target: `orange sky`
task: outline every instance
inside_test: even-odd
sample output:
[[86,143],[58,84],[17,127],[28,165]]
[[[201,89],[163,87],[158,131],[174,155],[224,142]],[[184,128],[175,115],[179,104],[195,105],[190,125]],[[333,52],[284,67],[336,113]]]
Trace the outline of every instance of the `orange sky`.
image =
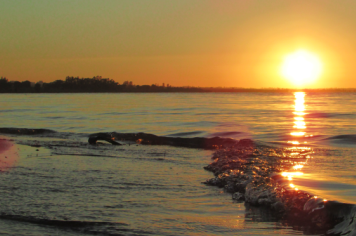
[[353,64],[356,58],[356,13],[356,1],[346,0],[341,1],[327,0],[301,0],[297,1],[275,0],[262,1],[242,0],[112,0],[99,1],[95,0],[38,0],[34,1],[22,0],[0,0],[0,76],[6,76],[9,80],[52,81],[59,79],[64,80],[66,76],[92,77],[98,75],[116,80],[120,83],[127,80],[140,84],[167,83],[175,86],[254,87],[294,87],[291,82],[281,77],[279,69],[286,54],[302,48],[318,55],[323,64],[323,73],[319,79],[308,87],[356,87],[356,68]]

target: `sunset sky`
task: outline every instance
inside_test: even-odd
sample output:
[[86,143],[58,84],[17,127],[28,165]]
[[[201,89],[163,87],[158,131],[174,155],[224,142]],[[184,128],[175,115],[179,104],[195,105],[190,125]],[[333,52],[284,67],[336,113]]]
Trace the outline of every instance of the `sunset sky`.
[[231,87],[261,88],[268,87],[290,88],[296,85],[281,76],[280,68],[286,56],[301,48],[316,55],[322,63],[322,72],[320,78],[306,86],[313,88],[336,87],[348,88],[356,86],[356,1],[352,0],[258,0],[93,0],[0,0],[0,75],[12,80],[25,81],[45,81],[64,80],[66,76],[92,77],[98,75],[109,78],[121,83],[127,80],[139,84],[167,83],[174,86]]

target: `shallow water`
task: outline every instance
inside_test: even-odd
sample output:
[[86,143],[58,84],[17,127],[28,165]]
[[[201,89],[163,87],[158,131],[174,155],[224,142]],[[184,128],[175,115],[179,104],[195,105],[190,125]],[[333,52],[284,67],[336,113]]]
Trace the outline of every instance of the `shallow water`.
[[[145,146],[127,145],[118,147],[109,145],[89,146],[87,140],[88,134],[98,132],[142,132],[175,137],[214,137],[251,138],[258,141],[288,148],[309,147],[315,150],[303,168],[303,176],[292,180],[299,187],[334,200],[354,203],[356,198],[355,151],[356,126],[354,122],[356,114],[356,94],[305,94],[303,104],[303,115],[296,115],[297,105],[296,94],[244,93],[171,94],[1,94],[0,99],[1,127],[34,128],[45,128],[59,132],[40,136],[5,135],[24,145],[17,145],[19,156],[15,163],[3,165],[7,169],[1,173],[1,216],[0,225],[5,225],[0,232],[22,235],[77,235],[99,233],[106,235],[216,235],[236,234],[241,235],[279,234],[286,235],[303,234],[303,230],[293,230],[293,226],[283,225],[262,209],[256,209],[232,201],[230,195],[216,188],[200,184],[213,175],[202,168],[211,161],[212,151],[160,146]],[[303,117],[304,127],[295,124],[295,117]],[[67,222],[87,222],[84,226],[69,226]],[[303,137],[292,137],[291,132],[306,132]],[[37,148],[25,145],[35,142],[41,145]],[[65,221],[67,226],[62,226],[58,221]],[[290,143],[297,140],[299,144]]]
[[[300,234],[293,231],[291,226],[283,225],[275,221],[272,215],[265,215],[261,209],[246,209],[243,203],[234,203],[229,195],[217,189],[201,184],[201,181],[211,177],[211,173],[204,171],[201,167],[210,161],[211,151],[157,146],[138,146],[134,145],[116,148],[110,145],[92,146],[83,143],[71,148],[57,146],[55,150],[17,145],[18,151],[21,157],[13,167],[4,171],[0,177],[2,184],[0,191],[2,197],[0,223],[6,225],[0,231],[12,235],[68,235],[96,234],[109,235],[223,235],[235,233],[242,235],[252,235]],[[15,221],[8,225],[9,219]],[[81,223],[78,227],[75,222]]]

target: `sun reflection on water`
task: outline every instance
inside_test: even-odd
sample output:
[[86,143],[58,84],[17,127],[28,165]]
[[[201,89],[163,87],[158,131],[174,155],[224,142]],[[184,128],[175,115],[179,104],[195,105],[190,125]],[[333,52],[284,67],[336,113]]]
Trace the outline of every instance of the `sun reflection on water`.
[[301,136],[305,135],[305,132],[301,130],[307,129],[306,128],[306,123],[304,120],[305,110],[306,110],[305,106],[305,102],[304,97],[305,99],[305,93],[303,92],[296,92],[294,93],[295,97],[295,102],[294,109],[295,107],[293,114],[295,115],[294,118],[294,124],[296,124],[292,127],[298,130],[294,130],[291,134],[293,136]]
[[314,136],[307,133],[307,124],[304,117],[307,113],[306,114],[305,98],[306,94],[303,92],[295,92],[294,94],[295,98],[294,102],[294,108],[293,115],[294,113],[293,129],[290,133],[291,139],[287,142],[293,146],[286,148],[290,158],[289,162],[292,164],[292,171],[284,172],[283,171],[282,176],[286,178],[289,182],[289,186],[294,189],[298,190],[292,182],[293,177],[301,176],[305,173],[302,172],[303,167],[307,164],[307,162],[311,157],[310,155],[312,151],[311,147],[303,146],[308,143],[303,139]]

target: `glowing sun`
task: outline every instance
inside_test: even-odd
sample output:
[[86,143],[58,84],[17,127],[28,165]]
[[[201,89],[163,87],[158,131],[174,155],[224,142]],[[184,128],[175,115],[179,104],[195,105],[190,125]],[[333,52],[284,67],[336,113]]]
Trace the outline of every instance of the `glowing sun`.
[[289,80],[295,85],[302,86],[313,82],[318,79],[322,71],[322,64],[317,56],[305,50],[299,50],[289,54],[285,57],[281,68],[281,72],[282,76]]

